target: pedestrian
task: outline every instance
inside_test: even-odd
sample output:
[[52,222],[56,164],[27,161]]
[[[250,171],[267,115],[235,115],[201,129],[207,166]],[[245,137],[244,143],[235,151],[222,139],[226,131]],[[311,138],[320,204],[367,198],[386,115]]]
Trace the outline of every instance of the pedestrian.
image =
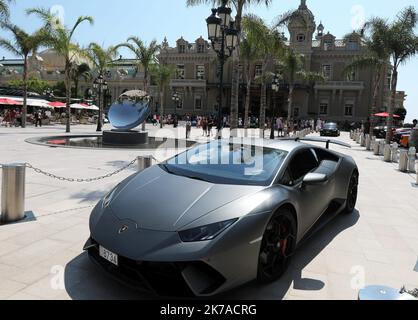
[[42,126],[42,116],[40,112],[39,111],[35,111],[35,116],[34,114],[35,122],[35,127],[38,127],[38,123],[41,128]]
[[187,115],[186,122],[186,139],[189,139],[190,137],[192,125],[191,118],[188,116]]
[[276,125],[278,129],[278,133],[279,137],[283,137],[284,135],[284,127],[283,118],[279,118],[278,120],[277,118],[277,122]]
[[201,135],[205,137],[208,135],[208,122],[206,118],[203,118],[201,122],[203,134]]
[[214,122],[212,117],[211,116],[208,122],[208,135],[206,136],[211,137],[212,135],[212,129],[214,125]]

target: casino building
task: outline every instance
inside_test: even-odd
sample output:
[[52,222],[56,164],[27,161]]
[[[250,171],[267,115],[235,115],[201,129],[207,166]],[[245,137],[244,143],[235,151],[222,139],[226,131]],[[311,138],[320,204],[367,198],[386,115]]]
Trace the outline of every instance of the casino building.
[[[346,77],[343,73],[344,68],[355,58],[366,54],[367,50],[355,33],[347,40],[337,39],[335,35],[327,31],[322,23],[317,24],[314,15],[308,7],[305,0],[301,0],[300,4],[288,25],[289,38],[286,44],[304,56],[307,71],[321,72],[327,80],[310,87],[303,83],[297,83],[294,95],[294,117],[301,119],[321,117],[326,120],[344,122],[362,121],[368,117],[373,95],[373,75],[371,70],[358,70]],[[176,71],[165,91],[164,102],[165,113],[212,115],[218,110],[219,92],[219,77],[217,57],[207,40],[201,37],[190,43],[182,37],[172,46],[164,39],[158,58],[160,62],[172,66]],[[144,88],[144,72],[139,68],[136,60],[126,59],[121,56],[109,68],[105,76],[109,85],[108,104],[122,93],[128,90]],[[30,59],[31,74],[52,84],[63,79],[64,62],[51,50],[47,50]],[[268,90],[267,116],[271,115],[273,110],[278,110],[280,116],[287,117],[288,84],[284,83],[280,91],[276,93]],[[23,68],[23,61],[2,59],[0,63],[0,85],[4,85],[11,79],[20,78]],[[224,114],[229,114],[232,78],[232,63],[231,58],[225,66],[223,99],[224,103]],[[387,75],[380,85],[378,111],[385,111],[389,105],[391,71],[387,69]],[[260,85],[254,84],[251,89],[251,114],[258,117],[260,108]],[[245,77],[241,76],[239,111],[243,117],[246,91]],[[159,113],[161,103],[156,87],[151,85],[150,94],[153,98],[153,112]],[[80,91],[87,97],[93,84],[80,81]],[[399,91],[396,101],[396,108],[404,108],[405,92]],[[255,67],[255,76],[262,72],[261,60]],[[172,100],[173,93],[177,93],[181,98],[179,103]],[[306,17],[301,22],[300,14]]]

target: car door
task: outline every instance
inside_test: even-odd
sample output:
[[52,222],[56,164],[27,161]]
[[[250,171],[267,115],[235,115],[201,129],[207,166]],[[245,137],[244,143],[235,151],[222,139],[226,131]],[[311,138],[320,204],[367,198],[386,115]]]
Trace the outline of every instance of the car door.
[[297,152],[290,160],[282,178],[281,183],[289,187],[293,198],[298,204],[300,212],[300,221],[298,221],[301,233],[305,234],[319,218],[328,206],[329,202],[328,195],[328,182],[314,185],[303,185],[303,180],[306,175],[318,168],[319,164],[318,158],[311,148],[305,148]]

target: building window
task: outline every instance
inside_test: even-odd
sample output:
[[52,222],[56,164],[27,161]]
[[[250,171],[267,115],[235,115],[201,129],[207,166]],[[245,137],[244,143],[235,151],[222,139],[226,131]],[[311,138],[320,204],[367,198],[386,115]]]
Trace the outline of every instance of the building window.
[[346,45],[346,49],[349,50],[357,50],[359,49],[359,45],[357,41],[349,41]]
[[202,97],[200,95],[196,95],[198,96],[195,96],[195,110],[201,110],[202,108]]
[[199,80],[205,80],[205,66],[203,65],[197,65],[196,68],[196,79]]
[[356,73],[357,72],[354,71],[350,72],[347,76],[347,81],[355,81],[356,79]]
[[262,69],[262,65],[256,65],[255,68],[255,77],[259,77],[262,76],[263,71]]
[[320,115],[328,115],[328,102],[321,102],[320,105]]
[[302,42],[305,41],[306,38],[304,34],[300,33],[302,34],[298,34],[297,36],[297,40],[298,42]]
[[202,44],[198,44],[197,47],[197,52],[200,53],[204,53],[205,51],[205,46]]
[[300,111],[299,107],[295,107],[294,110],[293,114],[294,118],[298,118],[300,115]]
[[186,45],[182,44],[183,45],[179,45],[179,53],[185,53],[186,51]]
[[322,73],[326,81],[327,80],[331,80],[332,74],[332,65],[330,64],[325,64],[323,65],[322,66]]
[[344,110],[345,108],[344,114],[345,116],[352,117],[353,115],[354,108],[354,104],[351,102],[347,102],[349,103],[345,103],[345,107]]
[[177,68],[176,73],[177,79],[185,79],[185,66],[183,65],[177,65]]
[[327,40],[325,40],[324,43],[324,50],[327,51],[332,50],[333,46],[333,40],[329,39]]

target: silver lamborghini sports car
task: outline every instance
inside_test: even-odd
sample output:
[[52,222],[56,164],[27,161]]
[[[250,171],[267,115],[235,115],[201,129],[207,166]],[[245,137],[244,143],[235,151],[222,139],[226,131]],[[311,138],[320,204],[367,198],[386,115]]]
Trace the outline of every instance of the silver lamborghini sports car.
[[117,279],[128,285],[164,296],[212,296],[256,279],[264,283],[276,281],[283,275],[296,248],[316,230],[338,214],[353,212],[356,206],[359,178],[359,170],[351,157],[329,150],[329,144],[338,142],[327,141],[327,149],[299,141],[250,139],[238,140],[219,140],[195,147],[165,162],[133,175],[121,183],[100,201],[91,213],[90,224],[91,236],[84,248],[95,263]]

